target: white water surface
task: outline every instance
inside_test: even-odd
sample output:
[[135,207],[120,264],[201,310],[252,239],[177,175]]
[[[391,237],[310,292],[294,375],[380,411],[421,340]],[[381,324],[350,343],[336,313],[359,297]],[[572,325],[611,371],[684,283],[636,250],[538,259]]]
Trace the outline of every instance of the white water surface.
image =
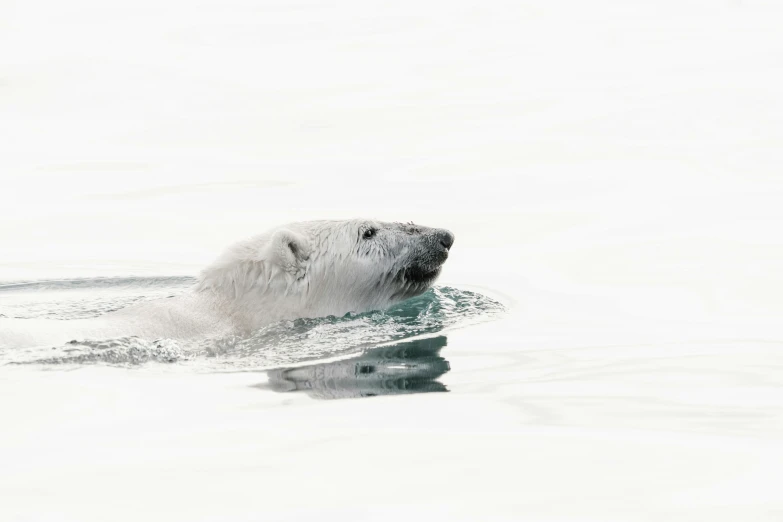
[[[410,345],[299,362],[296,368],[195,371],[186,361],[146,360],[134,365],[95,361],[72,365],[3,365],[0,371],[0,521],[474,520],[479,521],[779,521],[783,513],[783,240],[783,60],[783,6],[771,1],[697,1],[355,2],[327,3],[269,0],[107,2],[31,0],[0,4],[0,282],[193,276],[229,243],[288,221],[359,217],[416,222],[451,229],[457,238],[438,285],[492,298],[505,310],[482,320],[457,322],[406,340]],[[1,307],[37,313],[34,305],[0,292]],[[102,294],[86,292],[77,309],[107,306]]]

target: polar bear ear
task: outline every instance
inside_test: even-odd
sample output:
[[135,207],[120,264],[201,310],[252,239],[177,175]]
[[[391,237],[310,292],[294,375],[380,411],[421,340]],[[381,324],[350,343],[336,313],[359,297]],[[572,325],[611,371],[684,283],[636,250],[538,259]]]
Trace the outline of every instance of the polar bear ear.
[[283,229],[275,232],[270,239],[267,251],[268,259],[287,272],[294,274],[298,277],[304,276],[306,262],[309,258],[311,249],[308,240],[303,236],[290,230]]

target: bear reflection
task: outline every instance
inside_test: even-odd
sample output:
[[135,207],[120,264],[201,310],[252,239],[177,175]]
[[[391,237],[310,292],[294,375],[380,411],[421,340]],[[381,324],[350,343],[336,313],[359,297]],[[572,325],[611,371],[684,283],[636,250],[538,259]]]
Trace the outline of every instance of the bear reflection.
[[358,357],[339,361],[268,371],[269,382],[265,387],[280,392],[304,391],[313,398],[331,399],[448,391],[444,385],[435,380],[450,370],[449,363],[438,354],[446,344],[446,336],[439,337],[417,340],[367,350]]

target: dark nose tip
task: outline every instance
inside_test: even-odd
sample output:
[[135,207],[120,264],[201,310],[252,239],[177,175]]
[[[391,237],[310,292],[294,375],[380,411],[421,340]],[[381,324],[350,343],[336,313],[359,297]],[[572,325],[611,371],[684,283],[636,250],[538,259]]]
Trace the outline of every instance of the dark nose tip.
[[443,229],[437,230],[437,237],[441,245],[443,245],[448,251],[453,244],[454,240],[454,235],[450,231]]

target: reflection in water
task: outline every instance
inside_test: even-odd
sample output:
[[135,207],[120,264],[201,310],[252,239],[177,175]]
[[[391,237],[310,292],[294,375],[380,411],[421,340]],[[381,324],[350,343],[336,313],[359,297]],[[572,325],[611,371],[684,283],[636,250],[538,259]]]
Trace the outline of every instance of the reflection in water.
[[305,366],[268,371],[269,383],[258,386],[279,392],[306,391],[312,398],[331,399],[448,391],[443,384],[435,380],[450,370],[449,363],[438,354],[447,343],[445,335],[432,338],[422,339],[367,350],[356,358]]

